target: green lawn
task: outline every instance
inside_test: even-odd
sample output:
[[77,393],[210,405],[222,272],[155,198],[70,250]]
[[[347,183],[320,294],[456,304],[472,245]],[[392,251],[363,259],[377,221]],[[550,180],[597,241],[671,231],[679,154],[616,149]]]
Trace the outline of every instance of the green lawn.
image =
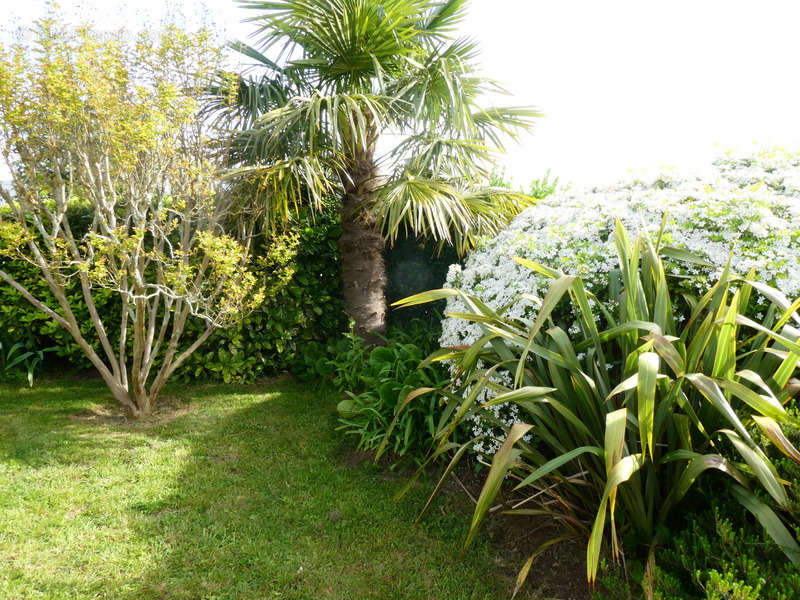
[[108,395],[101,383],[41,383],[33,389],[0,386],[0,598],[226,599],[275,598],[421,598],[462,599],[507,598],[518,563],[497,567],[502,560],[490,541],[484,537],[463,558],[459,555],[469,517],[460,496],[452,494],[439,502],[419,526],[412,525],[429,485],[416,490],[397,504],[391,500],[404,481],[371,463],[353,460],[346,444],[335,431],[335,397],[288,381],[250,386],[173,387],[168,392],[174,405],[183,407],[170,421],[149,426],[93,422],[85,416],[108,408]]

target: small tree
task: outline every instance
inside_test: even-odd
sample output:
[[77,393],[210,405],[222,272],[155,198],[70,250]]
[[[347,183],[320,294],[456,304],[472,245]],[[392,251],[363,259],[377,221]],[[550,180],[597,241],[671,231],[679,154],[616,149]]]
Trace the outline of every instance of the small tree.
[[[235,237],[223,229],[232,194],[215,175],[221,157],[210,152],[209,136],[197,115],[211,73],[218,70],[220,56],[207,32],[187,34],[170,27],[157,35],[143,34],[131,42],[119,35],[101,35],[88,28],[68,29],[46,19],[35,26],[32,45],[0,48],[0,152],[12,176],[11,186],[0,186],[0,197],[6,204],[0,217],[0,255],[25,258],[38,266],[56,302],[35,297],[1,267],[0,278],[69,331],[114,395],[134,418],[151,413],[155,399],[171,375],[216,329],[230,324],[261,297],[253,291],[255,279],[244,267],[248,257],[247,235],[240,230]],[[105,323],[92,296],[101,287],[118,291],[122,311],[120,323]],[[83,334],[66,287],[77,278],[93,327],[92,337]],[[89,204],[92,220],[88,228],[70,221],[68,207],[80,202]],[[189,317],[203,318],[207,326],[198,338],[186,341],[182,336]]]
[[231,77],[221,77],[218,96],[209,104],[209,112],[232,127],[233,156],[244,172],[250,172],[259,192],[248,196],[251,212],[272,223],[282,220],[303,201],[318,208],[329,195],[338,199],[343,231],[339,242],[345,307],[359,334],[374,342],[386,327],[384,247],[409,233],[466,252],[485,234],[495,234],[534,200],[522,194],[488,184],[497,154],[503,151],[505,141],[528,129],[540,113],[528,107],[485,106],[486,95],[504,91],[495,81],[479,74],[476,45],[471,39],[451,37],[466,13],[467,0],[383,0],[379,2],[328,0],[237,0],[242,7],[257,12],[247,20],[256,25],[257,48],[239,42],[232,45],[254,65],[235,81],[234,94],[230,89]]

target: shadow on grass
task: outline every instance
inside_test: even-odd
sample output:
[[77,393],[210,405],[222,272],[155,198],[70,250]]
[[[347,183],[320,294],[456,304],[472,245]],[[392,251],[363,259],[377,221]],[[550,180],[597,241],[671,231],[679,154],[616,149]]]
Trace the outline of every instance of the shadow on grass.
[[270,394],[251,388],[213,388],[184,390],[193,399],[203,395],[203,412],[189,414],[176,423],[153,430],[156,435],[192,437],[192,450],[176,482],[176,493],[127,507],[134,518],[136,535],[152,541],[153,565],[129,598],[505,598],[510,584],[493,576],[493,556],[487,544],[479,544],[463,557],[458,557],[468,521],[462,507],[439,503],[433,516],[417,527],[412,524],[423,501],[422,490],[416,490],[398,504],[391,500],[404,482],[368,462],[354,465],[335,430],[334,398],[312,393],[294,383],[277,383]]
[[[75,414],[108,409],[110,398],[101,382],[53,383],[35,390],[0,388],[0,466],[14,470],[6,496],[12,505],[5,514],[11,526],[4,534],[0,523],[0,560],[5,551],[12,559],[5,573],[0,565],[0,592],[5,582],[20,597],[146,599],[249,599],[278,598],[473,599],[508,598],[521,560],[504,558],[492,544],[491,529],[461,557],[460,552],[470,518],[464,495],[446,494],[436,501],[419,526],[413,524],[431,486],[415,488],[397,504],[392,499],[405,480],[367,461],[358,461],[336,430],[336,397],[287,380],[250,386],[211,385],[171,386],[167,391],[180,416],[157,425],[94,423],[74,419]],[[533,586],[523,591],[522,598],[541,598]]]

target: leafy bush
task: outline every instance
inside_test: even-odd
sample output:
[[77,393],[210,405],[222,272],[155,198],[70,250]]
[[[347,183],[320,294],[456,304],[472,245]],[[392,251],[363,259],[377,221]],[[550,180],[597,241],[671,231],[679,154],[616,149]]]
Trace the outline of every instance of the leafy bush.
[[[9,285],[0,284],[0,330],[8,347],[20,343],[30,350],[47,347],[57,356],[76,368],[84,369],[93,367],[84,353],[68,332],[46,314],[36,309]],[[12,276],[34,295],[49,306],[56,306],[57,302],[38,267],[24,260],[0,256],[0,267]],[[94,334],[94,327],[84,302],[79,280],[73,277],[67,284],[66,297],[75,314],[84,336],[98,352],[102,352],[99,342]],[[102,320],[109,323],[119,323],[120,307],[118,296],[112,290],[96,289],[92,295]],[[74,201],[69,204],[67,218],[78,238],[86,232],[92,220],[92,210],[87,204]],[[109,328],[108,335],[113,346],[117,347],[120,333]],[[0,207],[0,213],[7,210]]]
[[[800,156],[778,153],[743,159],[730,158],[717,161],[707,174],[684,178],[665,173],[651,179],[640,179],[604,188],[558,191],[522,213],[503,232],[485,242],[468,256],[464,266],[452,265],[445,285],[478,297],[507,318],[533,321],[539,309],[539,301],[549,286],[548,277],[537,271],[525,268],[510,257],[522,257],[581,278],[587,290],[606,311],[617,310],[611,274],[617,267],[612,233],[617,216],[632,235],[644,231],[656,235],[666,214],[662,246],[687,250],[704,260],[688,263],[681,260],[682,251],[663,255],[670,291],[683,307],[683,294],[691,299],[703,294],[725,266],[735,241],[730,267],[739,274],[755,269],[757,277],[793,298],[800,294]],[[482,336],[480,325],[449,316],[443,323],[442,347],[470,344]],[[746,314],[756,317],[767,308],[766,299],[755,293]],[[446,312],[463,312],[467,307],[457,295],[447,300]],[[515,414],[496,406],[493,417],[512,425]],[[475,436],[492,430],[485,419],[473,424]],[[572,306],[564,305],[556,308],[557,317],[565,320]],[[595,312],[601,326],[605,325],[602,309]],[[497,447],[487,445],[486,451],[493,452]]]
[[[303,380],[324,380],[348,396],[337,405],[341,424],[338,429],[358,439],[357,448],[370,451],[383,445],[393,453],[393,467],[420,462],[430,448],[434,433],[445,409],[439,398],[431,395],[423,401],[409,404],[407,409],[400,411],[410,392],[421,387],[442,387],[448,380],[446,369],[438,364],[420,364],[425,356],[435,348],[439,332],[423,319],[413,319],[402,324],[390,326],[384,346],[372,347],[352,332],[325,346],[319,344],[309,345],[304,348],[303,360],[296,363],[295,374]],[[391,436],[386,434],[392,424]]]
[[[747,429],[756,426],[777,449],[798,461],[800,454],[786,439],[780,425],[795,422],[783,407],[796,389],[790,381],[800,358],[800,333],[786,323],[800,324],[799,300],[792,304],[778,291],[760,283],[731,275],[727,267],[704,296],[692,302],[687,320],[675,307],[683,301],[669,290],[665,265],[658,254],[660,247],[645,236],[631,244],[619,220],[614,237],[619,266],[608,275],[618,309],[602,313],[609,327],[601,331],[596,327],[602,306],[580,279],[524,259],[518,261],[551,281],[534,323],[493,311],[480,298],[449,288],[406,299],[404,305],[457,295],[467,310],[449,317],[476,324],[483,335],[468,347],[443,349],[434,358],[453,362],[456,375],[450,393],[454,416],[436,432],[438,448],[446,448],[458,424],[477,414],[494,421],[490,408],[508,402],[518,407],[522,421],[512,425],[494,458],[477,505],[466,544],[471,542],[507,476],[512,477],[524,496],[509,513],[548,514],[568,528],[567,537],[587,537],[587,572],[590,582],[596,579],[602,545],[609,542],[615,558],[623,553],[622,539],[633,564],[639,561],[647,596],[653,598],[656,548],[668,537],[669,520],[698,477],[708,469],[728,476],[714,479],[757,518],[792,562],[800,563],[800,546],[767,502],[788,511],[791,503],[766,448]],[[743,316],[755,288],[771,302],[760,324]],[[481,406],[476,399],[489,387],[497,396]],[[555,311],[564,297],[570,298],[572,310]],[[462,447],[481,443],[487,434],[481,434]],[[767,500],[753,493],[752,488],[762,489]],[[531,561],[520,573],[523,580]]]
[[[764,597],[773,600],[789,600],[800,597],[800,574],[795,565],[788,563],[778,547],[750,525],[742,513],[729,504],[721,502],[728,499],[723,496],[715,499],[713,508],[688,516],[689,527],[678,535],[665,552],[665,568],[681,569],[680,574],[704,593],[695,595],[708,600],[720,600],[732,598],[738,600],[757,600]],[[679,596],[662,594],[665,599],[676,600],[689,597],[688,593]]]
[[[312,217],[306,215],[292,221],[286,232],[261,243],[253,270],[265,287],[265,301],[233,328],[216,331],[180,369],[179,376],[185,380],[202,379],[243,382],[290,368],[299,357],[300,347],[315,340],[324,340],[344,330],[337,242],[340,232],[339,220],[332,211]],[[5,332],[9,346],[20,342],[28,345],[31,336],[36,347],[53,347],[55,353],[77,369],[92,366],[67,331],[43,313],[35,309],[10,286],[0,284],[0,331]],[[56,301],[37,268],[27,262],[0,257],[0,266],[49,305]],[[100,344],[90,335],[93,327],[82,298],[79,281],[74,280],[68,288],[67,296],[79,319],[87,339],[93,339],[97,350]],[[110,290],[96,290],[93,296],[102,320],[111,323],[119,323],[120,301]],[[78,203],[70,205],[70,222],[91,223],[91,210]],[[193,319],[187,326],[187,336],[193,338],[205,328],[203,320]],[[118,344],[119,332],[110,327],[108,333],[114,348]]]
[[[317,351],[314,342],[325,342],[330,337],[338,334],[345,328],[337,242],[341,232],[338,216],[331,211],[313,218],[307,216],[294,220],[285,232],[272,238],[267,245],[259,250],[255,271],[265,288],[265,300],[237,326],[215,332],[197,353],[190,358],[182,372],[183,379],[215,379],[227,382],[248,382],[260,376],[269,375],[292,368],[297,360],[303,362],[302,347],[307,345],[309,354]],[[202,322],[194,322],[191,327],[202,328]]]

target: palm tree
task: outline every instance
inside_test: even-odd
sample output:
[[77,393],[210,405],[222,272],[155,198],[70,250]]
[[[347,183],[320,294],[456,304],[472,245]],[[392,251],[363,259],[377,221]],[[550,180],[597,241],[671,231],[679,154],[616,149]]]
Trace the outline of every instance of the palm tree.
[[246,212],[264,219],[269,227],[284,220],[304,202],[317,210],[331,195],[339,200],[343,231],[340,242],[344,299],[360,335],[384,331],[386,322],[384,247],[405,232],[454,246],[462,254],[482,235],[495,232],[533,200],[522,194],[489,185],[495,155],[503,150],[503,142],[530,126],[539,113],[527,107],[482,107],[479,102],[484,94],[505,93],[497,83],[475,73],[476,44],[468,39],[450,37],[455,27],[465,15],[467,0],[238,0],[241,7],[259,12],[246,20],[256,25],[254,46],[238,42],[231,46],[256,64],[244,74],[222,80],[209,107],[217,122],[235,130],[230,145],[238,167],[232,171],[254,186]]

